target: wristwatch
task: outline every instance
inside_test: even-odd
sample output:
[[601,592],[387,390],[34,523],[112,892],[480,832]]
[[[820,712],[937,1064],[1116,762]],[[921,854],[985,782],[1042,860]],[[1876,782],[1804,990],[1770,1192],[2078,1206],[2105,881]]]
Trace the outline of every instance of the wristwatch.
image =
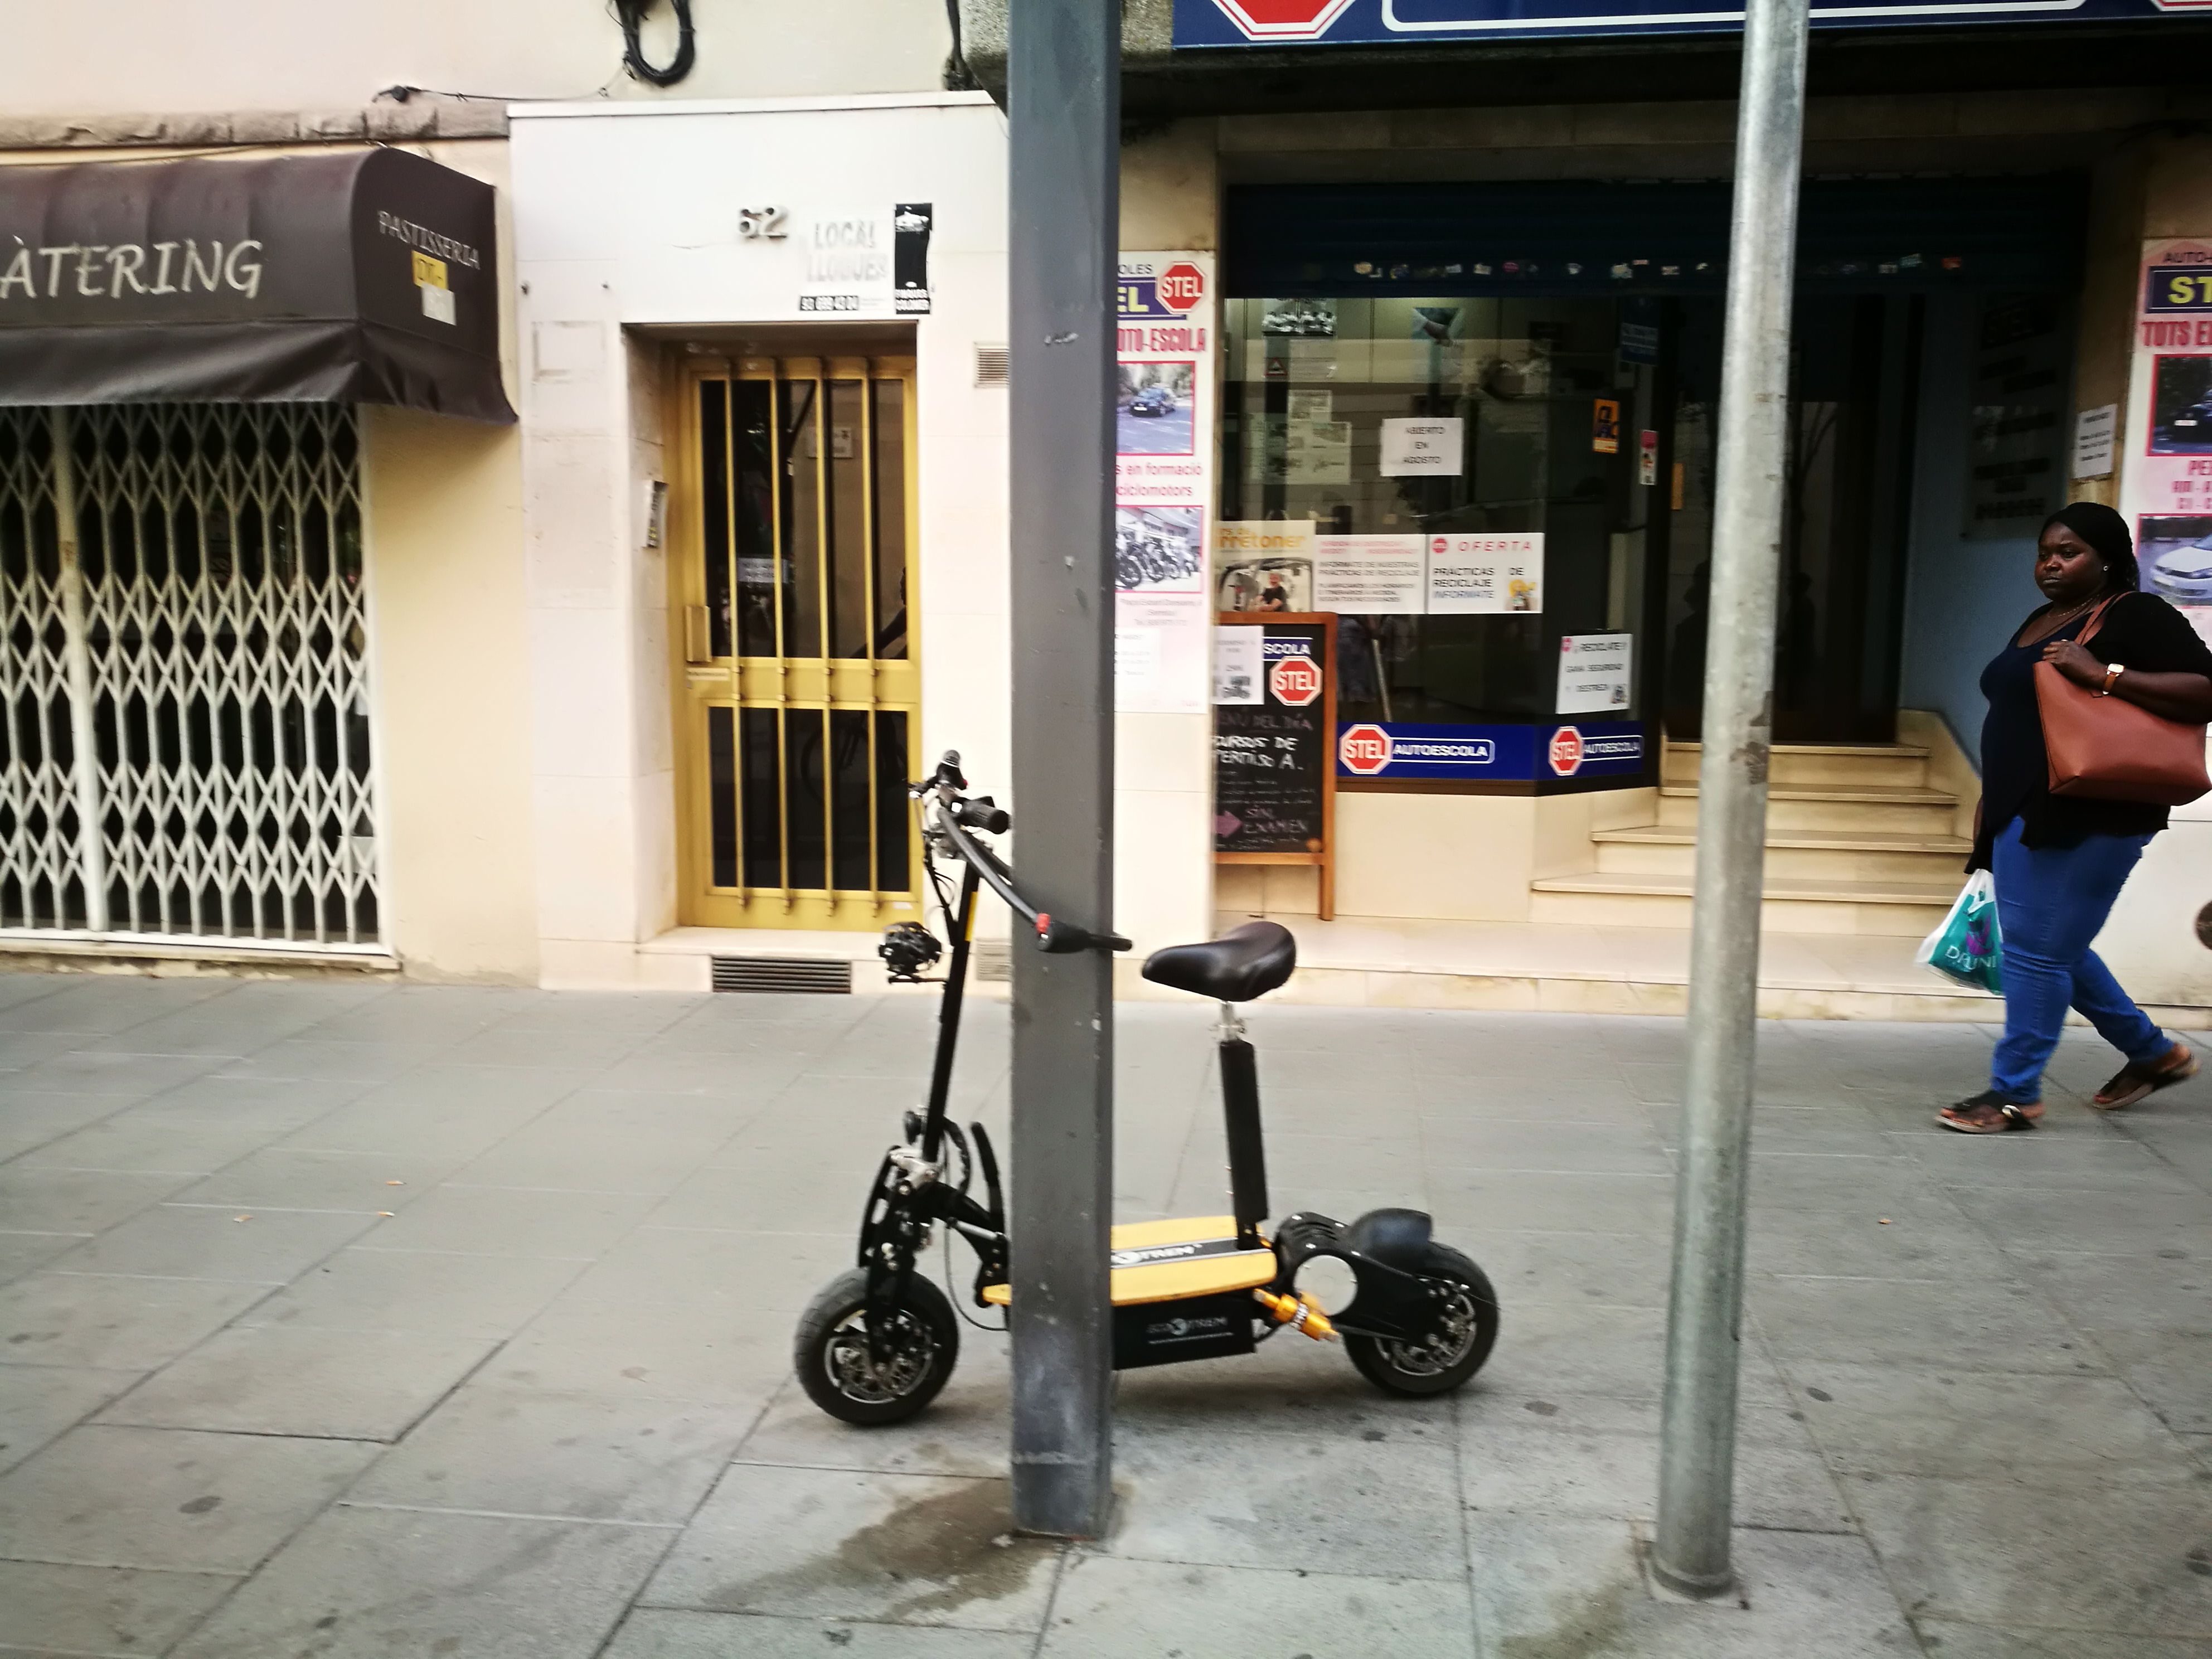
[[2100,696],[2110,696],[2118,680],[2127,671],[2124,665],[2115,662],[2106,665],[2106,672],[2100,686],[2094,694]]

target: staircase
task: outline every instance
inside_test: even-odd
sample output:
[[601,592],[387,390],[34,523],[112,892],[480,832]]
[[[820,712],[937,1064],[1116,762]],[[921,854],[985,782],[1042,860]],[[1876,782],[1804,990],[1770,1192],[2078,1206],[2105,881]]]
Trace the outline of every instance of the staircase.
[[[1922,936],[1940,921],[1959,890],[1968,842],[1955,832],[1960,804],[1956,795],[1929,786],[1929,750],[1902,743],[1887,745],[1791,745],[1772,750],[1761,925],[1776,933]],[[1656,823],[1592,831],[1595,869],[1534,881],[1532,920],[1540,923],[1686,928],[1690,925],[1700,745],[1668,743],[1663,753]]]

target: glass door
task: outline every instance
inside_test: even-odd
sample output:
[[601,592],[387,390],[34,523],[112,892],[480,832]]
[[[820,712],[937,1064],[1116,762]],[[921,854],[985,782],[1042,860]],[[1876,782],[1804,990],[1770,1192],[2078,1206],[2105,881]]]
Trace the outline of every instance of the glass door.
[[696,925],[874,929],[918,908],[919,863],[906,783],[919,769],[919,678],[912,606],[915,528],[913,362],[909,358],[837,357],[744,358],[732,368],[690,365],[682,394],[681,469],[672,504],[671,570],[678,672],[681,920]]

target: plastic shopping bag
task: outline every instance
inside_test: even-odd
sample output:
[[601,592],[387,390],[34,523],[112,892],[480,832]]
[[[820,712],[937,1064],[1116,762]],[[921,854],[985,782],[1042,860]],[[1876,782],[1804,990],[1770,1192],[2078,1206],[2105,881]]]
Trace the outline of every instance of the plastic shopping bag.
[[1988,870],[1972,873],[1943,922],[1924,939],[1915,959],[1957,983],[2002,994],[2002,946],[1992,876]]

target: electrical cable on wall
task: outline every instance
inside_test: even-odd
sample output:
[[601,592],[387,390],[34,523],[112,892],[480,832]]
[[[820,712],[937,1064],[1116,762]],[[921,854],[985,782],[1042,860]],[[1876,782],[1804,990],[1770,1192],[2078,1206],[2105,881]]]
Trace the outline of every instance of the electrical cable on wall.
[[691,0],[671,0],[678,26],[678,40],[675,54],[665,66],[655,66],[647,60],[641,44],[641,27],[655,0],[611,0],[611,8],[623,33],[625,46],[623,61],[629,72],[638,79],[662,88],[684,81],[694,66],[696,56],[695,30],[691,13]]

